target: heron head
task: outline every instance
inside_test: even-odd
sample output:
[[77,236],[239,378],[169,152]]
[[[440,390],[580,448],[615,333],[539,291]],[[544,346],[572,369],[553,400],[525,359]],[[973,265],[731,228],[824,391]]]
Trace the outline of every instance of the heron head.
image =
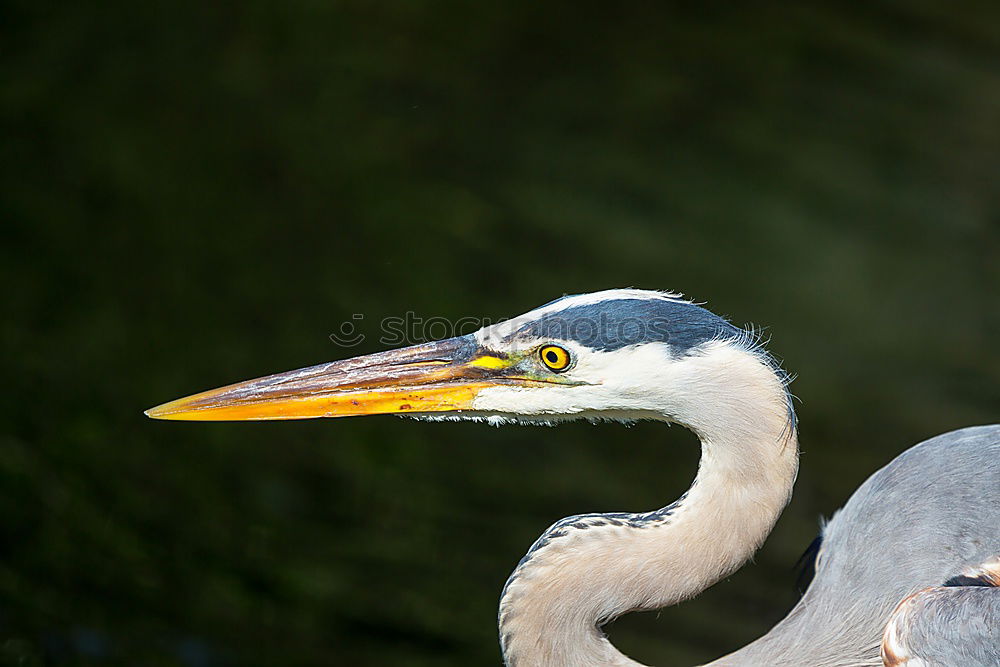
[[714,400],[695,391],[695,379],[734,363],[756,363],[773,375],[776,366],[747,333],[701,307],[668,293],[629,289],[563,297],[520,316],[484,328],[472,334],[310,367],[239,383],[173,401],[146,411],[151,418],[183,420],[265,420],[388,414],[444,419],[484,419],[494,422],[544,423],[562,419],[671,419],[690,422],[686,415],[697,411],[697,402]]

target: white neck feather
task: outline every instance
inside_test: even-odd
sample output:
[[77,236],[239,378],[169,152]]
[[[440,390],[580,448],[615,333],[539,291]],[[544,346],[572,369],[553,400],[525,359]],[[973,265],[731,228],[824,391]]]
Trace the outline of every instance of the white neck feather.
[[585,515],[560,521],[541,536],[511,576],[500,603],[499,624],[505,663],[510,667],[639,666],[616,649],[600,631],[601,624],[630,611],[661,608],[693,596],[739,567],[760,546],[789,499],[797,470],[798,447],[783,385],[772,369],[755,355],[737,347],[720,343],[710,354],[692,356],[671,364],[662,400],[664,420],[680,422],[697,433],[703,446],[697,478],[687,493],[671,506],[646,514]]

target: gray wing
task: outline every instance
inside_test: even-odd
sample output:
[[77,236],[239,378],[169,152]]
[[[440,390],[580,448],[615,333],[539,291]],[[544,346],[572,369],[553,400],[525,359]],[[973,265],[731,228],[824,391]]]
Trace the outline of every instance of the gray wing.
[[892,614],[886,627],[881,649],[883,663],[887,667],[998,667],[1000,661],[1000,557],[952,580],[960,585],[949,585],[924,589],[905,598]]
[[[817,559],[815,577],[796,607],[765,636],[713,664],[721,665],[790,666],[869,666],[881,664],[879,650],[888,618],[901,600],[930,586],[958,589],[949,578],[971,566],[980,566],[1000,553],[1000,424],[962,429],[938,436],[913,447],[871,476],[825,527]],[[955,662],[926,662],[925,666],[971,667],[978,664],[973,660],[959,659]],[[944,628],[946,643],[965,632]],[[993,658],[979,665],[1000,666],[1000,661]],[[908,667],[920,665],[915,659]]]

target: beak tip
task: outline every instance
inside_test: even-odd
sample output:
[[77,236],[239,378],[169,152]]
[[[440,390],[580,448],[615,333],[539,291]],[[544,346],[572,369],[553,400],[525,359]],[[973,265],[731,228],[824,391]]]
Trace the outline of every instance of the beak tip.
[[168,420],[172,419],[171,415],[177,412],[172,403],[165,403],[148,409],[142,412],[146,417],[157,420]]

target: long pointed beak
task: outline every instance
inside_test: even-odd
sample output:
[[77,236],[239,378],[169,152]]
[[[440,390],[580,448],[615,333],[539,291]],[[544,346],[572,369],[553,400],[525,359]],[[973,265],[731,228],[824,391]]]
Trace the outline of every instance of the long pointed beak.
[[215,421],[299,419],[380,414],[404,414],[470,410],[476,395],[484,388],[510,382],[524,382],[523,378],[504,377],[503,372],[509,365],[508,361],[483,351],[471,335],[454,338],[315,366],[247,381],[185,397],[147,410],[145,414],[155,419]]

